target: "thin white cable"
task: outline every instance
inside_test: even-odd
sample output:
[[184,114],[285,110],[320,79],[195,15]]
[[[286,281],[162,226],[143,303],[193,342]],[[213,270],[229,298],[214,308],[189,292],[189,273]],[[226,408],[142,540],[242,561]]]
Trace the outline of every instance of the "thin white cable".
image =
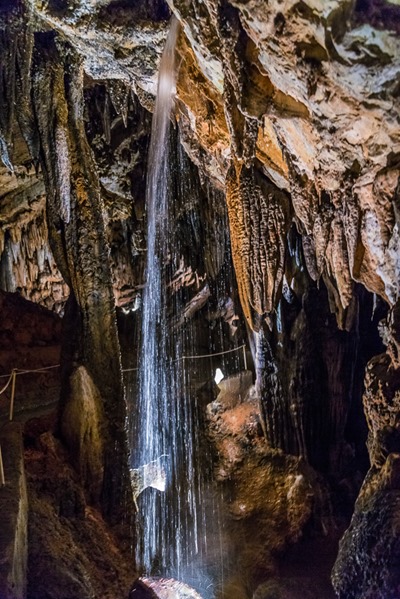
[[[198,359],[211,357],[223,355],[237,351],[238,351],[246,347],[246,344],[241,345],[241,346],[220,352],[209,354],[196,355],[182,356],[175,361],[183,360],[188,359]],[[43,372],[52,369],[59,368],[61,364],[51,365],[52,366],[43,367],[35,369],[31,369],[21,370],[15,369],[15,375],[17,375]],[[4,388],[0,392],[1,395],[7,388],[11,382],[13,373],[8,373],[10,374],[0,375],[0,379],[9,377],[8,381]],[[122,372],[127,372],[136,371],[140,368],[129,368],[127,369],[123,369]]]

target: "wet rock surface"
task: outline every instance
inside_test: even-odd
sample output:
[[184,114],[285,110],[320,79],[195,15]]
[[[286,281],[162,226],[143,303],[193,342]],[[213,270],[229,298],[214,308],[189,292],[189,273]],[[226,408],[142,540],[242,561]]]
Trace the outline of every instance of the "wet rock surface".
[[46,423],[42,421],[42,431],[36,423],[34,432],[30,423],[26,425],[25,435],[28,440],[25,452],[25,461],[28,484],[29,509],[28,556],[28,599],[63,598],[79,597],[83,599],[97,597],[113,598],[117,596],[127,597],[134,577],[133,558],[130,552],[128,535],[123,543],[121,534],[117,537],[103,519],[99,510],[87,504],[79,476],[70,466],[68,454],[60,442],[47,428]]
[[[162,578],[158,579],[146,578],[141,579],[148,590],[149,589],[152,594],[159,599],[201,599],[201,596],[193,589],[181,582],[173,579],[168,579]],[[135,599],[134,590],[131,594],[131,599]]]
[[338,557],[333,571],[332,580],[338,597],[353,599],[363,598],[372,599],[395,599],[399,595],[400,582],[398,564],[400,553],[398,511],[400,502],[399,467],[400,455],[391,453],[381,471],[372,469],[367,476],[356,503],[355,510],[350,526],[341,540]]
[[[232,562],[220,597],[228,597],[300,597],[306,589],[309,597],[317,597],[319,592],[324,592],[326,597],[334,597],[329,580],[329,569],[333,562],[336,542],[328,486],[304,460],[270,448],[266,442],[261,425],[260,408],[250,372],[244,373],[221,380],[220,392],[212,403],[207,406],[207,418],[208,432],[215,453],[214,462],[214,476],[223,498],[223,547],[226,561]],[[310,590],[308,580],[297,581],[293,558],[301,545],[304,533],[308,539],[311,530],[313,536],[326,546],[332,547],[331,554],[325,562],[313,561],[316,567],[310,568],[304,564],[301,569],[305,579],[309,576],[313,579],[315,588]],[[310,544],[310,560],[314,560],[313,552],[318,550],[318,542],[313,548]],[[281,581],[278,577],[282,568],[286,569]],[[291,558],[289,548],[294,548]],[[268,583],[260,582],[267,579]]]

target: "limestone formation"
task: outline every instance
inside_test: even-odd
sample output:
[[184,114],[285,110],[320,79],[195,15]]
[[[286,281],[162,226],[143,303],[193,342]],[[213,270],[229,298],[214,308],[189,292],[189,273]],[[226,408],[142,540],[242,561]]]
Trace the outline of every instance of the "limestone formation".
[[366,477],[356,503],[351,523],[340,544],[339,552],[333,573],[333,583],[340,598],[396,598],[400,583],[397,563],[400,549],[398,539],[399,472],[400,446],[399,415],[399,379],[398,345],[399,341],[398,318],[398,303],[383,326],[382,332],[387,348],[386,353],[373,357],[367,366],[364,398],[364,407],[369,428],[368,445],[371,467]]
[[[50,321],[21,304],[22,317],[9,295],[1,296],[1,376],[20,363],[61,363],[61,398],[58,405],[57,431],[71,455],[49,437],[29,433],[25,443],[39,443],[40,457],[68,465],[67,518],[81,518],[85,509],[106,528],[98,509],[110,524],[132,518],[127,432],[135,413],[135,391],[127,399],[124,388],[136,390],[142,294],[145,287],[147,156],[159,61],[172,12],[181,21],[176,96],[169,143],[171,160],[168,188],[172,201],[168,233],[176,254],[165,252],[163,267],[167,281],[167,322],[163,330],[171,339],[171,359],[178,350],[185,353],[185,391],[196,406],[207,488],[220,491],[231,528],[230,540],[241,570],[228,580],[231,597],[326,596],[333,592],[324,573],[313,590],[299,582],[294,562],[280,558],[302,544],[325,537],[331,566],[337,553],[335,527],[344,532],[332,578],[338,599],[396,599],[399,593],[398,503],[400,438],[400,127],[400,7],[397,0],[144,0],[17,0],[0,4],[0,289],[38,303],[63,317],[63,342],[59,359],[59,316]],[[57,517],[59,497],[41,497],[40,483],[31,485],[34,533],[45,543],[50,531],[41,527],[47,513],[60,535],[67,530],[69,558],[73,555],[75,523],[62,527]],[[212,379],[217,366],[228,376],[248,368],[254,373],[254,388],[217,395]],[[91,561],[82,549],[83,563],[76,581],[64,569],[60,574],[73,595],[92,596],[98,591],[93,579],[85,584]],[[21,385],[21,415],[37,408],[30,381]],[[47,406],[52,402],[60,384],[55,374],[42,396]],[[31,579],[37,597],[47,594],[37,573]],[[34,551],[29,559],[41,573],[40,556]],[[246,342],[245,361],[235,349]],[[123,383],[122,363],[130,369]],[[3,412],[8,398],[0,397]]]

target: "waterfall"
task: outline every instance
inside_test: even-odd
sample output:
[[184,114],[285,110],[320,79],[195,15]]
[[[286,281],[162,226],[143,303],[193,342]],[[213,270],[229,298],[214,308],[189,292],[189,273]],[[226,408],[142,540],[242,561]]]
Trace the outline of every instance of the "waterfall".
[[[214,598],[214,580],[221,577],[221,560],[215,558],[215,546],[220,544],[219,506],[206,481],[204,444],[199,429],[199,410],[190,383],[190,371],[184,368],[183,348],[189,349],[193,339],[189,328],[179,334],[173,325],[182,308],[173,293],[170,283],[179,260],[179,248],[173,247],[172,234],[176,194],[187,197],[184,188],[186,159],[178,148],[178,162],[172,172],[170,151],[171,141],[170,121],[174,100],[175,78],[175,46],[179,28],[179,22],[173,18],[160,66],[157,97],[153,119],[149,153],[146,197],[147,215],[147,245],[146,284],[143,292],[138,391],[138,399],[132,419],[134,423],[131,448],[132,464],[132,485],[137,512],[136,557],[140,572],[148,579],[153,576],[174,578],[197,589],[204,599]],[[177,173],[180,181],[171,185]],[[214,554],[210,557],[211,547]]]
[[[185,539],[188,533],[187,509],[183,509],[182,479],[192,475],[191,433],[191,421],[180,401],[181,363],[167,324],[167,273],[171,258],[169,243],[169,140],[170,120],[174,99],[175,77],[175,46],[180,23],[173,18],[160,65],[157,96],[153,118],[149,153],[146,202],[147,208],[147,249],[146,284],[143,298],[139,395],[133,446],[134,465],[133,484],[138,511],[137,558],[143,573],[180,577],[180,568],[188,557],[188,547]],[[189,513],[191,498],[189,489]],[[185,453],[185,438],[187,442]]]
[[173,17],[160,65],[156,103],[153,118],[149,153],[146,197],[147,215],[147,248],[146,283],[143,298],[138,408],[133,443],[134,465],[136,469],[132,485],[143,495],[136,499],[138,508],[137,557],[140,566],[146,574],[157,573],[157,568],[164,568],[171,558],[167,553],[169,546],[168,516],[170,512],[166,497],[162,492],[171,479],[171,461],[174,448],[171,439],[173,401],[171,385],[171,370],[168,363],[168,334],[166,322],[166,291],[165,270],[168,236],[168,179],[170,118],[174,100],[175,74],[175,47],[180,23]]

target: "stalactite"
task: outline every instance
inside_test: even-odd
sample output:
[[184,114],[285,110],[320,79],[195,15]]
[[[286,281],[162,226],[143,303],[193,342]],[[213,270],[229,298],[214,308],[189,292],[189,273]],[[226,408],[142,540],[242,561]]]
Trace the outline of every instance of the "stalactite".
[[[47,65],[57,58],[54,43],[54,34],[48,34],[37,34],[34,56],[34,67],[32,81],[34,103],[38,129],[41,137],[41,161],[46,188],[47,198],[46,210],[49,227],[49,242],[56,261],[65,281],[70,285],[71,281],[65,248],[63,242],[64,225],[60,217],[60,208],[62,204],[60,197],[60,190],[57,186],[59,172],[53,172],[58,161],[56,141],[53,128],[53,123],[58,123],[58,127],[66,127],[67,109],[64,94],[64,86],[63,71],[59,68],[47,69]],[[47,56],[45,60],[40,56],[38,47],[41,46],[41,55]]]
[[12,281],[11,288],[8,282],[6,289],[10,291],[18,291],[23,297],[42,304],[58,313],[62,313],[65,302],[68,296],[68,290],[56,265],[48,244],[48,236],[44,206],[44,197],[31,202],[27,199],[27,205],[23,212],[14,211],[9,208],[15,208],[15,202],[21,208],[20,195],[15,196],[14,202],[6,196],[8,209],[7,216],[2,212],[4,230],[3,237],[5,243],[4,254],[8,254],[7,267],[3,257],[2,268],[10,271],[9,275],[3,274],[6,280]]
[[[17,40],[15,36],[10,36],[5,28],[0,31],[0,45],[2,57],[1,69],[0,86],[0,149],[3,161],[10,170],[13,168],[9,160],[9,147],[12,141],[12,131],[14,122],[15,106],[15,82],[16,72],[15,68]],[[9,26],[17,16],[17,12],[10,11],[7,21]]]
[[117,114],[121,116],[125,127],[127,127],[128,119],[128,106],[130,97],[131,89],[129,83],[124,81],[118,80],[112,80],[107,83],[107,90],[113,106]]
[[0,158],[1,160],[8,170],[12,172],[14,168],[10,160],[7,144],[6,140],[3,137],[0,132]]
[[289,207],[286,195],[258,177],[254,170],[238,164],[228,172],[227,183],[227,201],[231,232],[232,252],[242,305],[248,324],[252,329],[255,325],[255,315],[264,315],[271,312],[277,303],[282,282],[285,253],[285,239],[289,224]]
[[111,131],[110,116],[109,95],[110,94],[106,93],[104,99],[104,106],[102,111],[102,115],[103,127],[105,139],[107,144],[110,144],[111,138]]
[[[205,1],[205,7],[199,7],[196,2],[192,10],[201,12],[207,11],[211,33],[207,30],[202,35],[210,35],[219,39],[218,53],[224,75],[224,108],[232,146],[233,161],[226,178],[226,193],[233,258],[243,310],[250,327],[255,328],[255,317],[271,312],[276,305],[283,274],[285,247],[283,240],[289,227],[290,211],[287,196],[262,179],[254,167],[259,120],[269,102],[262,87],[270,85],[254,68],[252,54],[252,44],[242,27],[238,10],[225,1],[215,4]],[[249,98],[248,92],[256,81],[257,95]]]
[[33,6],[24,1],[22,15],[18,23],[18,30],[16,56],[16,115],[19,126],[23,135],[36,169],[38,168],[39,160],[39,137],[37,129],[35,126],[31,94],[31,71],[34,42],[33,23]]
[[327,290],[320,281],[319,290],[304,268],[301,238],[292,228],[288,236],[288,247],[283,284],[283,293],[276,311],[268,319],[268,324],[257,335],[256,369],[261,410],[263,416],[265,433],[268,443],[289,453],[302,456],[318,469],[335,473],[340,472],[346,463],[347,441],[345,431],[355,391],[361,383],[361,371],[352,360],[352,356],[357,355],[360,341],[358,299],[354,300],[351,324],[342,332],[338,327],[335,316],[331,314]]
[[[14,177],[16,182],[2,198],[2,220],[4,228],[8,233],[9,237],[5,250],[10,256],[2,262],[9,264],[5,267],[9,272],[5,277],[9,282],[7,288],[13,291],[17,290],[27,298],[37,297],[36,287],[40,287],[39,277],[43,277],[43,288],[40,301],[61,312],[64,297],[55,302],[51,302],[51,287],[47,275],[38,265],[34,256],[35,248],[44,247],[47,242],[47,229],[43,220],[44,191],[42,182],[34,173],[32,166],[26,162],[23,168],[19,166]],[[4,136],[4,141],[11,147],[14,142],[23,153],[25,160],[30,157],[24,145],[20,135],[24,138],[36,168],[38,161],[38,132],[34,125],[31,95],[31,65],[33,42],[32,17],[32,6],[19,0],[11,6],[2,10],[0,41],[2,53],[0,92],[0,129]],[[62,284],[62,279],[52,262],[49,275]],[[5,166],[11,167],[10,163]]]
[[[365,61],[364,52],[373,52],[366,33],[359,61],[392,109],[388,110],[359,104],[359,94],[366,93],[356,80],[353,61],[346,74],[333,82],[324,72],[323,62],[339,60],[337,52],[330,46],[322,50],[314,30],[305,49],[302,31],[310,25],[308,19],[290,8],[280,11],[274,3],[264,8],[261,2],[252,2],[251,7],[223,0],[185,3],[181,0],[170,0],[182,16],[194,54],[193,68],[185,73],[205,98],[212,97],[214,107],[223,102],[232,155],[250,167],[254,159],[254,153],[279,187],[290,190],[293,211],[301,233],[308,238],[307,266],[314,280],[324,277],[329,290],[331,305],[341,329],[351,328],[355,288],[354,281],[358,281],[393,304],[398,296],[398,286],[389,281],[399,280],[395,257],[399,247],[398,227],[393,227],[392,199],[398,178],[398,155],[385,155],[383,150],[388,139],[397,139],[397,105],[392,100],[394,82],[391,67],[382,67],[396,62],[395,44],[384,57],[374,57],[384,70],[385,87],[375,77],[376,69]],[[205,123],[204,102],[196,101],[186,92],[190,85],[182,83],[182,98],[188,110],[182,109],[183,119],[191,120],[185,133],[196,137],[196,143],[187,142],[188,150],[218,179],[209,160],[212,150],[208,137],[200,131],[200,122]],[[352,131],[352,120],[358,123],[348,138],[342,135],[344,125],[334,105],[343,107],[349,121],[348,130]],[[224,130],[218,110],[208,116],[209,126]],[[349,21],[342,31],[333,15],[333,29],[340,29],[339,38],[346,29],[350,40],[355,32]],[[319,28],[327,31],[327,22],[318,9],[314,15]],[[325,87],[335,90],[326,103],[316,90]],[[316,126],[311,115],[315,109],[314,100],[321,110],[320,125]],[[390,30],[380,33],[382,39],[394,41],[394,36]],[[293,47],[297,47],[303,59],[294,61]],[[346,81],[354,78],[354,93],[350,93]],[[200,82],[203,75],[207,77],[211,92]],[[350,154],[340,139],[353,146]],[[225,173],[226,164],[222,160],[218,168]],[[266,122],[270,124],[262,131],[259,125]],[[341,46],[340,52],[346,57],[347,49]],[[225,88],[221,94],[222,74]],[[308,55],[311,48],[319,53]],[[258,127],[255,152],[255,131]],[[345,14],[352,12],[349,4]],[[203,149],[208,158],[200,156]]]
[[204,251],[205,257],[205,269],[209,276],[215,279],[218,275],[226,259],[227,247],[229,247],[229,233],[227,220],[225,199],[222,193],[209,186],[206,189],[208,202],[202,204],[205,210],[204,221],[207,228],[206,237],[206,246]]
[[56,175],[57,177],[57,187],[59,191],[59,213],[64,223],[68,224],[70,220],[71,210],[70,184],[71,168],[67,134],[65,128],[65,124],[63,123],[64,126],[57,125],[55,133],[55,145],[57,161]]

